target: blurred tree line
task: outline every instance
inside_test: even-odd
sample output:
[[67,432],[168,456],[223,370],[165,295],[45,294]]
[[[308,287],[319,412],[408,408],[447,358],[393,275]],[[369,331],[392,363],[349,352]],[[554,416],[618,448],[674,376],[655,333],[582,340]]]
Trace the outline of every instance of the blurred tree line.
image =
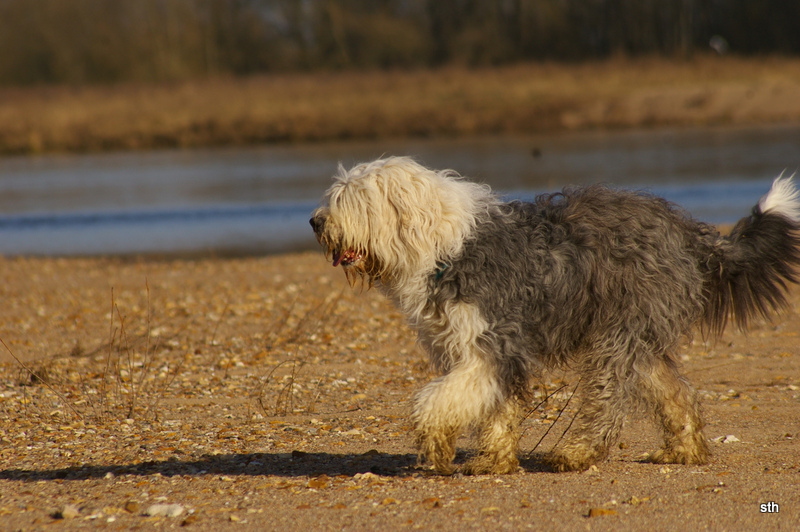
[[718,51],[730,50],[739,54],[800,54],[800,0],[0,0],[0,85],[179,80],[221,75],[245,75],[264,72],[317,69],[430,67],[446,64],[489,65],[530,60],[581,60],[616,55],[656,54],[681,57],[709,49],[710,38]]

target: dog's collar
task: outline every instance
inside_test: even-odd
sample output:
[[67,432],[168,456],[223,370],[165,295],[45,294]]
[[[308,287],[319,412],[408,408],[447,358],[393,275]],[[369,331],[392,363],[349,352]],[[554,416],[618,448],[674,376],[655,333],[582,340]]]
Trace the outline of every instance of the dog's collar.
[[434,279],[435,281],[439,281],[443,276],[445,271],[450,265],[446,263],[441,262],[437,262],[437,267],[434,273]]

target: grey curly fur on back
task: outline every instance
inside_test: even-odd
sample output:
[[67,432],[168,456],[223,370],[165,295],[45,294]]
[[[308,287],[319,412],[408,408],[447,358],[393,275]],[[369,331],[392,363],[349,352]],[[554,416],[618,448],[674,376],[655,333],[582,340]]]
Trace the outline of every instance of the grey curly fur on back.
[[500,206],[478,226],[459,257],[444,266],[439,279],[430,280],[431,305],[440,305],[442,300],[458,300],[477,305],[492,325],[493,334],[482,341],[500,344],[487,349],[503,356],[493,359],[504,376],[499,380],[519,393],[526,389],[530,376],[545,366],[574,362],[601,349],[626,358],[626,370],[670,353],[704,312],[705,300],[701,250],[715,237],[707,226],[693,222],[660,199],[595,186],[537,198],[535,203],[515,202]]
[[[429,282],[430,305],[438,306],[445,300],[458,300],[477,305],[492,324],[493,335],[483,339],[489,350],[503,355],[493,359],[504,376],[500,381],[522,394],[532,374],[545,367],[574,362],[603,348],[625,358],[624,371],[647,367],[651,360],[671,355],[696,324],[713,333],[721,333],[731,313],[742,328],[756,314],[767,316],[784,303],[785,282],[797,282],[792,266],[800,262],[800,239],[792,233],[793,223],[783,217],[758,212],[740,222],[730,237],[722,237],[714,227],[694,220],[678,207],[660,198],[598,185],[539,196],[533,203],[514,202],[499,205],[486,216],[466,243],[462,254],[443,266]],[[446,361],[434,361],[446,372]],[[770,240],[769,234],[783,235]]]

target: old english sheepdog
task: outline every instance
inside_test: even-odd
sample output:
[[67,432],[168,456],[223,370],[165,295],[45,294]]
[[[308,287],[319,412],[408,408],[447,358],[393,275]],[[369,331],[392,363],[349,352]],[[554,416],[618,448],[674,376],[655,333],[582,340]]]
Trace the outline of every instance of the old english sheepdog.
[[539,196],[532,202],[503,202],[486,186],[461,179],[454,171],[431,171],[407,157],[390,157],[340,170],[309,223],[334,266],[341,265],[351,283],[359,278],[377,286],[404,312],[440,375],[417,394],[413,410],[419,452],[442,474],[454,473],[455,441],[460,432],[471,427],[478,430],[479,450],[462,468],[467,474],[516,472],[521,407],[530,399],[530,381],[546,369],[565,365],[579,372],[582,403],[573,429],[546,458],[556,471],[581,470],[605,458],[620,432],[626,413],[638,403],[653,411],[664,430],[664,446],[650,456],[657,463],[703,464],[708,452],[696,392],[679,372],[678,349],[696,325],[709,336],[721,333],[730,317],[740,327],[785,305],[787,284],[798,280],[795,269],[800,263],[800,197],[790,178],[777,178],[769,191],[727,237],[712,226],[695,220],[671,203],[650,195],[594,185]]

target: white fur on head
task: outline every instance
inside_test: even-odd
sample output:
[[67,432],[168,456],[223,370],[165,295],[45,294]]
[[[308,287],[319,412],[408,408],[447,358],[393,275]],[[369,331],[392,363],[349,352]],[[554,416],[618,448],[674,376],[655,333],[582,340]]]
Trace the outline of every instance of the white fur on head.
[[762,213],[771,212],[788,218],[794,222],[800,222],[800,193],[794,185],[793,180],[794,175],[787,177],[780,176],[775,179],[769,192],[761,198],[758,204]]
[[371,273],[381,278],[384,284],[388,281],[401,282],[411,276],[434,271],[437,263],[457,254],[460,250],[465,239],[473,229],[481,212],[486,212],[488,205],[497,202],[487,186],[460,180],[455,172],[430,170],[407,157],[392,157],[358,165],[348,171],[341,167],[325,197],[327,208],[326,232],[329,240],[345,249],[352,249],[369,257],[380,270]]

